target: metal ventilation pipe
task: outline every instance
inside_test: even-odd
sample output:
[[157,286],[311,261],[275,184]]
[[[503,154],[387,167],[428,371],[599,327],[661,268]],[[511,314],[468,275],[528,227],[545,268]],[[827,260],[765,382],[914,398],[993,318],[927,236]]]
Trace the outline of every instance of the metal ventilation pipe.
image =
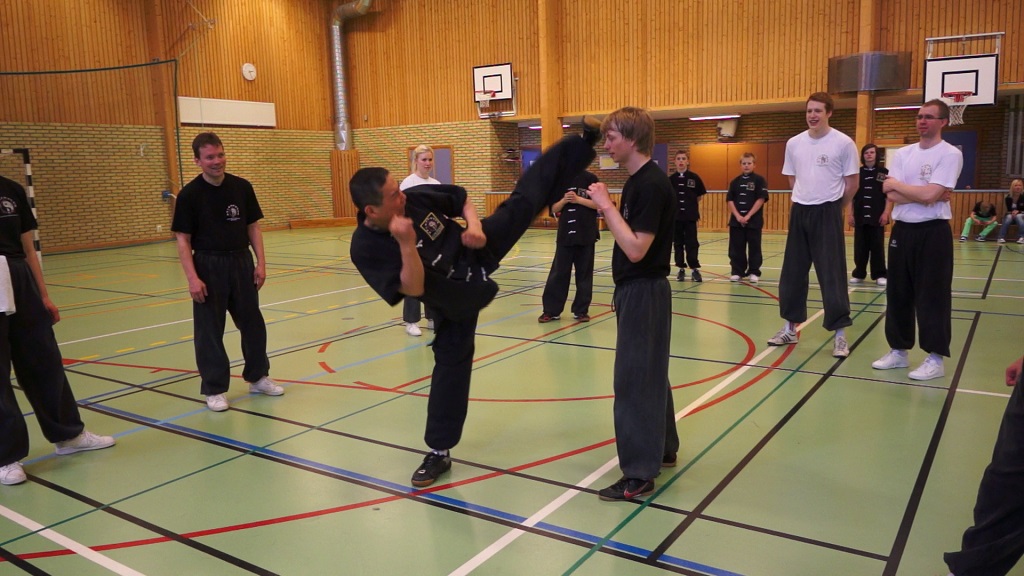
[[334,70],[335,113],[335,144],[338,150],[349,150],[351,137],[346,96],[345,81],[345,73],[343,53],[343,35],[342,28],[344,21],[366,14],[372,4],[372,0],[356,0],[339,6],[334,11],[331,26],[332,55]]

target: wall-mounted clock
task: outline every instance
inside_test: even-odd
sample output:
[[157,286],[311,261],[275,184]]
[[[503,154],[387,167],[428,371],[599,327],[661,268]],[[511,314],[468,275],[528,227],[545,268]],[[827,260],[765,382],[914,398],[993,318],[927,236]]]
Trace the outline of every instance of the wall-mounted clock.
[[241,68],[242,75],[246,80],[251,81],[255,80],[257,74],[256,67],[251,63],[244,63]]

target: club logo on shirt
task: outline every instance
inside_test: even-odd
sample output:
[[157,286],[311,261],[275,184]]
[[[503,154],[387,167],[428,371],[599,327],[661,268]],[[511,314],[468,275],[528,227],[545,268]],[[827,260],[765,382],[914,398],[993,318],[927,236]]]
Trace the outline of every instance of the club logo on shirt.
[[15,213],[17,208],[17,205],[14,200],[7,197],[0,197],[0,214],[5,215],[11,215]]
[[829,158],[827,154],[822,154],[817,156],[815,161],[818,166],[824,166],[829,164]]
[[880,172],[876,175],[875,179],[879,182],[883,182],[886,178],[886,174]]
[[232,222],[240,220],[240,210],[237,205],[231,204],[226,208],[226,217],[228,221]]
[[688,179],[687,182],[687,187],[691,188],[695,188],[695,181],[692,179]]
[[932,165],[928,164],[921,165],[919,179],[925,182],[929,182],[932,175]]
[[740,186],[742,188],[752,192],[754,191],[756,186],[754,182],[750,182],[746,183],[741,183]]
[[435,214],[431,212],[424,219],[419,226],[431,240],[436,240],[441,235],[445,228],[443,223]]

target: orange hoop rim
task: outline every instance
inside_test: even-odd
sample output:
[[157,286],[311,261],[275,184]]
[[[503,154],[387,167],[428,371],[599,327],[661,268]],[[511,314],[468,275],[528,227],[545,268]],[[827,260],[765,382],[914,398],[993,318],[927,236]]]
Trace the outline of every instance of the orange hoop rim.
[[955,103],[959,104],[965,101],[967,97],[973,95],[973,92],[967,91],[959,91],[955,92],[951,92],[943,93],[944,98],[952,99]]

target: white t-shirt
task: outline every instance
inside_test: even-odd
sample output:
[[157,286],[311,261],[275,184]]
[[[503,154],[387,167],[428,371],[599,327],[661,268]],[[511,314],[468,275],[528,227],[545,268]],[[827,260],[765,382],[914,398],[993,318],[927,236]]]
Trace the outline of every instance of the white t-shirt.
[[403,180],[400,185],[400,190],[403,191],[414,186],[425,184],[440,184],[440,182],[432,177],[422,178],[415,173],[412,173]]
[[805,131],[793,137],[787,142],[782,173],[788,176],[795,176],[796,180],[791,197],[793,202],[805,205],[816,205],[841,199],[845,191],[844,176],[859,175],[859,155],[855,144],[848,136],[833,128],[821,138],[813,138]]
[[[927,149],[922,149],[919,143],[903,147],[897,150],[888,163],[889,176],[905,183],[918,186],[932,183],[941,185],[950,189],[954,188],[959,177],[963,163],[962,151],[944,140],[938,144]],[[894,220],[910,223],[917,223],[936,219],[949,220],[952,216],[949,202],[937,202],[929,205],[918,203],[896,204],[891,212]]]

